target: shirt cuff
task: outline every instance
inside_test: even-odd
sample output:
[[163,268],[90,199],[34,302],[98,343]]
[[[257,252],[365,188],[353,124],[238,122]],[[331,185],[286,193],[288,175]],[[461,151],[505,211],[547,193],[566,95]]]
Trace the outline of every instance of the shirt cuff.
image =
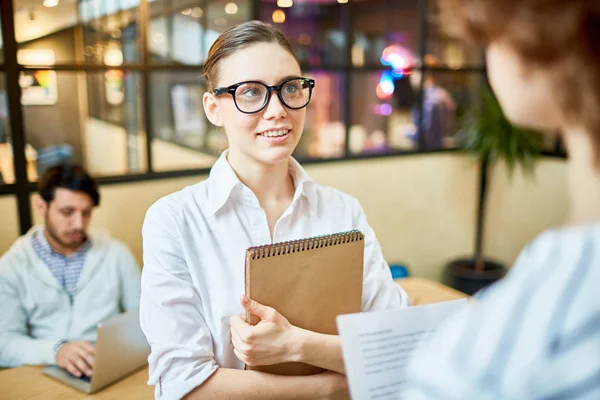
[[156,384],[155,389],[155,400],[179,400],[201,385],[220,367],[214,362],[209,368],[204,368],[198,371],[197,373],[182,381],[172,381],[165,384],[160,377]]
[[68,342],[67,340],[60,340],[54,345],[52,349],[54,356],[55,360],[56,359],[56,355],[59,350],[62,346]]

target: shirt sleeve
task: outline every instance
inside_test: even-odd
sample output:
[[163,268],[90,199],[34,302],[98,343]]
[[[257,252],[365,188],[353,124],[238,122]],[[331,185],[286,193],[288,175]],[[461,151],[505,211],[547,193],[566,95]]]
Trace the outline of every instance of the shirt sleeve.
[[354,226],[364,234],[365,241],[363,291],[362,306],[363,311],[372,311],[399,308],[409,306],[408,294],[397,284],[393,280],[389,266],[385,260],[380,246],[373,230],[368,223],[364,212],[357,199],[353,199],[355,203],[354,208]]
[[514,343],[518,334],[519,310],[523,308],[520,303],[523,298],[518,292],[527,293],[520,288],[530,275],[535,272],[530,248],[526,248],[519,257],[515,265],[507,277],[476,295],[475,299],[466,307],[442,323],[430,340],[422,344],[412,360],[409,369],[410,390],[404,396],[412,400],[452,400],[475,399],[481,400],[505,398],[515,398],[501,392],[499,372],[505,368],[507,354],[501,350],[506,349]]
[[52,364],[55,360],[53,346],[59,341],[55,339],[34,339],[28,335],[27,322],[27,315],[21,303],[21,295],[18,277],[11,273],[10,268],[6,261],[0,261],[0,365],[3,368],[16,367],[27,364],[34,365]]
[[142,230],[144,267],[142,273],[142,280],[140,310],[140,325],[151,347],[151,353],[149,357],[149,384],[155,385],[155,395],[157,399],[179,399],[204,382],[218,367],[215,361],[212,346],[212,338],[202,313],[202,301],[192,282],[180,243],[177,212],[163,204],[154,204],[147,213]]

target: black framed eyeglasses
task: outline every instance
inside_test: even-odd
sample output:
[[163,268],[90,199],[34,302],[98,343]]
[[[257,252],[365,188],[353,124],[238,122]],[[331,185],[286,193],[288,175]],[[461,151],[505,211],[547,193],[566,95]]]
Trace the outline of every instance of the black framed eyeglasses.
[[216,88],[211,92],[215,95],[231,94],[233,98],[236,107],[240,112],[248,114],[256,113],[264,109],[268,103],[273,91],[276,91],[279,99],[284,106],[294,110],[301,109],[307,106],[310,101],[315,82],[313,79],[299,77],[286,80],[279,85],[273,86],[269,86],[261,82],[255,81],[247,81],[234,84],[227,87]]

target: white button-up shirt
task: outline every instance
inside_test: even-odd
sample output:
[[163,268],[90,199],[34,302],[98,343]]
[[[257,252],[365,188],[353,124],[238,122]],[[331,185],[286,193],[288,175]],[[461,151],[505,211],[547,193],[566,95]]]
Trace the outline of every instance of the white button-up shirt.
[[408,299],[405,293],[395,284],[374,233],[368,224],[364,212],[356,199],[335,189],[317,185],[294,159],[290,163],[290,172],[296,188],[291,205],[281,216],[275,226],[272,240],[266,215],[254,193],[240,181],[228,163],[225,152],[214,165],[207,180],[162,198],[148,210],[143,227],[143,266],[140,312],[141,326],[152,348],[149,360],[149,384],[156,384],[156,397],[163,399],[178,399],[200,385],[219,367],[242,369],[245,365],[235,357],[230,334],[229,317],[245,313],[239,301],[244,291],[244,269],[246,248],[253,246],[357,229],[365,235],[363,310],[381,310],[408,306]]

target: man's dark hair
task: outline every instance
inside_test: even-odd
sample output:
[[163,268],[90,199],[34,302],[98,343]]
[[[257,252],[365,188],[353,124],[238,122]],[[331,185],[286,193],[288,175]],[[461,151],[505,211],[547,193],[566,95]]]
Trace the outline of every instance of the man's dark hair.
[[54,200],[55,194],[55,189],[60,188],[87,193],[91,198],[95,206],[99,206],[100,197],[96,183],[84,169],[78,165],[58,165],[48,169],[40,178],[38,186],[38,190],[40,195],[47,204]]

